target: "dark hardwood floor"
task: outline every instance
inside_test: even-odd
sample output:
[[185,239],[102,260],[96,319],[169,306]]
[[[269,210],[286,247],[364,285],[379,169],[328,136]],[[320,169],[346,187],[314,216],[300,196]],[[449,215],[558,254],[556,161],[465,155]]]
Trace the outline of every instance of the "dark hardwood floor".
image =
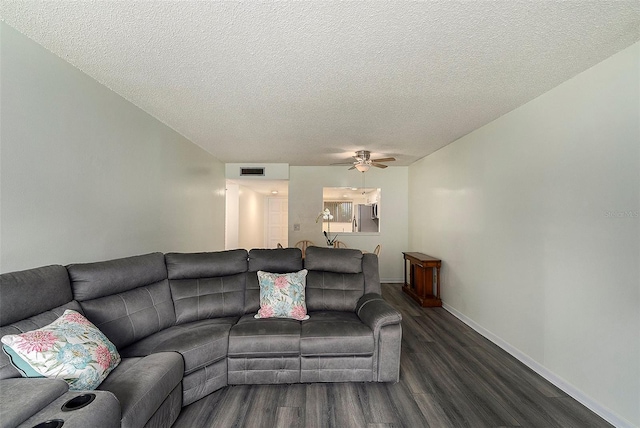
[[383,296],[403,314],[403,335],[400,382],[393,384],[363,383],[228,386],[184,408],[173,427],[368,427],[506,427],[511,426],[534,427],[611,427],[608,423],[441,308],[420,308],[403,293],[399,284],[383,284]]

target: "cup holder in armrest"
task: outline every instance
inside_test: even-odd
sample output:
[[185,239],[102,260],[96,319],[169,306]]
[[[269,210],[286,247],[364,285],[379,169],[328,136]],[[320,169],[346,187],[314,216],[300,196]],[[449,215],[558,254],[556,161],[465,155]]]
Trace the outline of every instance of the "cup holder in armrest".
[[60,419],[51,419],[53,420],[48,420],[38,424],[33,427],[34,428],[60,428],[64,425],[64,421]]
[[71,399],[64,403],[61,409],[63,412],[67,412],[77,410],[82,408],[86,406],[92,402],[96,398],[96,394],[92,393],[88,393],[79,395]]

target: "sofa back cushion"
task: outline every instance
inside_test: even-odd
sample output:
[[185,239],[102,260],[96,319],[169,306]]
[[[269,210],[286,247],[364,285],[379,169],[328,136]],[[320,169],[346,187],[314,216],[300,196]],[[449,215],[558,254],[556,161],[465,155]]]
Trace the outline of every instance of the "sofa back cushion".
[[378,256],[373,253],[364,253],[362,260],[362,268],[365,278],[365,285],[364,294],[373,293],[381,294],[381,286],[380,282],[379,269]]
[[158,282],[168,279],[163,253],[152,253],[146,255],[134,256],[106,261],[78,264],[72,264],[67,266],[75,299],[81,302],[115,294]]
[[304,263],[305,267],[308,271],[307,279],[306,298],[308,312],[317,311],[354,311],[358,300],[365,294],[365,275],[362,269],[362,264],[363,255],[361,251],[353,249],[310,247],[306,251]]
[[165,254],[165,258],[172,297],[174,302],[177,324],[205,319],[232,316],[239,316],[244,314],[244,304],[246,281],[246,273],[248,265],[248,252],[242,248],[237,250],[203,253],[171,253]]
[[258,271],[274,273],[284,273],[297,272],[303,269],[302,253],[299,248],[280,248],[276,249],[253,249],[249,251],[248,268],[246,283],[245,302],[244,313],[257,313],[260,307],[260,287],[257,275]]
[[361,251],[356,249],[318,247],[315,246],[307,248],[305,255],[304,265],[306,269],[310,270],[334,272],[339,273],[353,274],[362,272],[362,263],[363,255]]
[[69,302],[73,299],[71,287],[67,271],[62,265],[53,265],[16,272],[7,273],[0,275],[0,327],[41,313]]
[[101,262],[71,265],[67,267],[71,281],[74,297],[79,301],[86,317],[100,329],[118,349],[175,324],[175,312],[168,281],[163,253],[153,253],[148,255],[137,256]]
[[[62,315],[65,309],[72,309],[82,312],[78,302],[72,300],[72,291],[66,267],[59,265],[52,265],[22,271],[0,274],[0,337],[10,334],[19,334],[46,326]],[[11,364],[10,360],[4,352],[0,351],[0,379],[22,376]]]
[[364,295],[364,276],[362,273],[354,274],[347,274],[341,273],[309,270],[307,275],[306,302],[308,312],[319,311],[355,311],[358,300]]

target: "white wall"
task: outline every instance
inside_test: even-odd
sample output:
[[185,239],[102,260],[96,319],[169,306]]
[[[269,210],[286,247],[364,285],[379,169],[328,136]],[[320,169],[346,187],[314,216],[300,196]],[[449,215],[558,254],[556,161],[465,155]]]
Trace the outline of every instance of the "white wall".
[[248,250],[255,248],[265,248],[265,217],[266,213],[265,208],[266,197],[244,186],[239,186],[239,219],[238,223],[239,229],[238,233],[239,239],[239,248],[244,248]]
[[[384,169],[371,168],[365,175],[365,186],[381,188],[380,211],[381,209],[380,233],[341,234],[338,239],[344,242],[351,248],[355,248],[372,252],[378,243],[382,245],[379,263],[381,280],[385,282],[402,282],[404,273],[402,251],[408,251],[408,167],[398,167],[394,166]],[[314,221],[323,208],[323,187],[362,187],[362,173],[343,167],[334,166],[328,167],[313,167],[291,166],[289,188],[289,245],[292,246],[297,242],[305,239],[313,241],[316,245],[323,245],[322,224]],[[293,224],[300,224],[300,231],[293,231]]]
[[450,309],[515,352],[572,393],[599,413],[620,426],[640,424],[640,158],[640,44],[634,45],[537,98],[409,167],[410,249],[443,258],[443,299]]
[[228,181],[226,182],[225,213],[225,249],[228,250],[240,248],[239,243],[239,222],[240,212],[239,210],[240,192],[238,184]]
[[198,251],[222,249],[224,245],[224,165],[200,148],[108,89],[5,24],[0,22],[1,48],[1,97],[0,271],[5,272],[49,264],[94,261],[155,251]]

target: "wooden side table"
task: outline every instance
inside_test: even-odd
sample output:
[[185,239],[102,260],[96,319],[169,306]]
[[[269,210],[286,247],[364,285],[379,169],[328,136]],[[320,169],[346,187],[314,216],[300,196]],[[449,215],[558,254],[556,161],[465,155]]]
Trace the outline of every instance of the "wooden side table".
[[[440,296],[441,283],[440,282],[440,274],[441,260],[418,252],[403,252],[404,258],[404,280],[403,291],[413,298],[423,307],[438,307],[443,305]],[[407,265],[409,265],[409,278],[407,275]]]

